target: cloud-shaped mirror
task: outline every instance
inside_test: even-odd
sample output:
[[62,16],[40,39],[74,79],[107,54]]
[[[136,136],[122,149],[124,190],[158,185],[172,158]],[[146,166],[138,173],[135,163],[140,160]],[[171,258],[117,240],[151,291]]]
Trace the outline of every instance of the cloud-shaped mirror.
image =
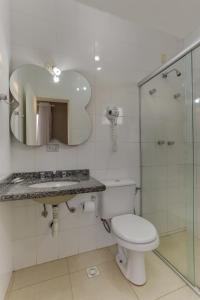
[[44,68],[34,65],[23,65],[12,73],[10,80],[10,90],[14,99],[16,100],[16,104],[12,112],[10,122],[12,132],[16,139],[22,143],[31,146],[37,146],[49,144],[53,140],[57,140],[65,144],[72,145],[77,145],[83,143],[88,139],[91,132],[91,122],[86,109],[91,97],[91,88],[89,83],[86,78],[77,72],[73,71],[63,71],[60,77],[60,81],[55,84],[52,74]]

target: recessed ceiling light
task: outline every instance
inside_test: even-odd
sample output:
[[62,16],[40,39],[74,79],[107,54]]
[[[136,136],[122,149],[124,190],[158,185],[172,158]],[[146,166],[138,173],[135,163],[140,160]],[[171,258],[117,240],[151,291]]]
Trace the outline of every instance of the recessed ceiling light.
[[86,85],[85,87],[84,85],[83,90],[86,91],[87,89]]
[[78,86],[76,89],[79,93],[80,89]]
[[200,103],[200,98],[197,98],[193,101],[196,103]]
[[61,74],[61,70],[57,67],[53,67],[53,71],[56,76],[60,76]]
[[99,60],[100,62],[100,56],[96,55],[95,54],[94,60],[98,62]]
[[53,78],[54,82],[57,83],[61,80],[60,79],[59,77],[55,75]]
[[102,67],[97,67],[97,71],[101,71],[102,69]]

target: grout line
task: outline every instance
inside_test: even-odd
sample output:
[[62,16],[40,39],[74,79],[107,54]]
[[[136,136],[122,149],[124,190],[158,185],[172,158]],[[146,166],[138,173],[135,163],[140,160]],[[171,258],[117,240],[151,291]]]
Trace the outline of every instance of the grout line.
[[[163,295],[153,300],[158,300],[163,298],[164,297],[168,295],[173,294],[177,291],[183,289],[187,287],[186,285],[181,287],[180,287]],[[195,294],[192,290],[190,291],[193,292]]]
[[112,252],[111,247],[115,247],[113,246],[117,247],[117,244],[113,244],[113,245],[106,247],[112,255],[114,258],[115,256],[116,255]]
[[[40,283],[55,279],[56,278],[66,276],[66,275],[69,276],[72,274],[77,273],[82,271],[86,268],[91,266],[95,264],[93,264],[88,266],[81,267],[81,269],[74,271],[70,271],[69,262],[69,260],[70,256],[68,257],[60,258],[56,260],[53,260],[52,262],[60,260],[64,259],[66,261],[67,267],[66,273],[60,274],[62,275],[55,276],[51,278],[45,279],[39,282],[30,284],[27,285],[19,288],[14,288],[13,290],[14,279],[15,281],[15,276],[16,272],[23,270],[25,270],[32,267],[37,267],[38,265],[35,265],[25,268],[18,270],[13,272],[13,278],[12,287],[10,291],[14,291],[24,289],[24,288],[34,286],[40,284]],[[94,265],[100,266],[98,265],[104,264],[107,262],[114,261],[114,257],[110,258],[112,259],[102,261],[102,262],[96,264]],[[109,248],[110,247],[105,247],[105,248],[106,249],[113,254]],[[51,263],[51,262],[40,263],[39,265],[46,264]],[[96,250],[91,250],[93,251],[88,251],[91,252]],[[80,255],[82,254],[77,254],[77,256]],[[103,248],[101,248],[101,249],[105,249]],[[85,253],[87,253],[86,251]]]
[[[73,297],[75,297],[73,292],[71,276],[73,273],[77,273],[81,272],[84,268],[75,272],[72,272],[70,273],[68,268],[69,266],[68,258],[65,258],[67,266],[67,269],[68,273],[57,276],[56,276],[53,278],[48,278],[50,279],[40,281],[40,282],[29,285],[26,286],[21,288],[15,289],[10,291],[22,290],[28,287],[33,287],[44,282],[50,281],[54,279],[63,277],[68,276],[70,284],[70,286],[72,297],[73,300],[76,299]],[[170,295],[176,292],[177,291],[182,289],[186,287],[186,285],[183,286],[178,288],[172,291],[168,292],[165,294],[159,297],[154,299],[154,300],[158,300],[163,298],[164,297],[168,295]],[[140,300],[140,298],[137,294],[135,290],[133,288],[133,292],[137,299]],[[105,261],[98,264],[96,265],[101,265],[105,263],[107,261]],[[110,249],[107,247],[110,252],[112,253]],[[111,261],[113,260],[108,260]]]
[[[65,260],[67,266],[66,268],[66,272],[65,272],[62,274],[55,276],[52,277],[47,279],[42,280],[39,282],[26,285],[23,287],[17,288],[13,288],[14,282],[15,282],[16,272],[21,271],[19,270],[13,272],[13,278],[12,287],[10,291],[15,291],[23,289],[27,287],[29,287],[34,286],[43,282],[44,282],[55,279],[55,278],[62,277],[68,275],[69,275],[68,263],[67,258],[63,258],[64,261]],[[58,259],[53,261],[40,264],[40,265],[44,264],[47,264],[55,261],[62,260],[62,259]],[[33,265],[35,266],[28,267],[27,269],[32,267],[36,267],[36,269],[38,265]],[[26,268],[22,269],[21,270],[27,270],[26,269]]]
[[43,283],[59,278],[71,275],[69,274],[65,273],[67,274],[58,275],[60,276],[55,276],[55,277],[44,280],[42,280],[39,282],[27,285],[23,287],[18,288],[10,290],[10,292],[13,292],[25,289],[25,288],[32,287],[36,286],[42,283]]
[[8,287],[6,291],[5,298],[5,300],[8,300],[10,296],[10,292],[11,293],[14,281],[14,273],[12,272]]
[[16,274],[18,272],[24,271],[24,270],[32,268],[36,268],[42,265],[49,264],[60,261],[61,260],[67,259],[69,257],[58,257],[58,258],[51,260],[39,263],[34,264],[29,266],[24,267],[19,269],[13,270],[13,273]]
[[75,298],[74,294],[73,289],[72,283],[71,274],[69,274],[69,279],[71,291],[72,296],[72,300],[76,299]]
[[68,257],[63,258],[65,259],[67,267],[68,274],[70,274],[69,264]]

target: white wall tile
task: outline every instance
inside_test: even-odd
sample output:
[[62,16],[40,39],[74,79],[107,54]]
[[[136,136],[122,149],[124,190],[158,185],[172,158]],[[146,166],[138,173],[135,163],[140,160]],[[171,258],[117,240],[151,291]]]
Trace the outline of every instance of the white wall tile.
[[116,243],[116,241],[112,233],[108,233],[103,226],[103,225],[101,221],[102,220],[98,220],[98,224],[95,226],[96,230],[96,248],[98,248],[107,247]]
[[42,213],[44,209],[42,204],[36,203],[35,206],[35,225],[36,229],[35,230],[35,234],[38,236],[43,235],[47,235],[50,233],[50,229],[49,225],[52,220],[52,208],[50,205],[46,205],[46,207],[48,214],[46,218],[42,216]]
[[54,260],[58,258],[58,237],[53,237],[49,231],[48,234],[49,235],[38,236],[36,239],[36,253],[37,264],[38,264]]
[[12,235],[11,228],[11,212],[10,203],[0,203],[0,235],[1,239],[0,256],[1,254],[0,263],[1,266],[0,271],[0,299],[3,300],[4,298],[5,293],[8,286],[13,268],[12,255],[12,244],[11,239]]
[[12,248],[13,250],[14,270],[15,270],[27,267],[36,264],[36,238],[29,238],[25,239],[19,240],[14,241]]
[[[79,220],[80,228],[81,228],[85,226],[95,225],[97,222],[97,218],[95,212],[85,212],[81,210],[79,217],[80,221]],[[98,195],[97,196],[98,198]]]
[[46,170],[47,171],[52,170],[57,170],[58,168],[59,155],[58,153],[60,152],[47,152],[46,150],[46,146],[42,146],[44,147],[37,147],[35,150],[35,160],[36,158],[35,169],[37,171],[42,171]]
[[86,252],[92,250],[96,248],[96,233],[95,226],[93,225],[90,226],[82,227],[79,228],[79,253]]
[[59,225],[60,231],[64,231],[68,229],[74,228],[78,228],[80,225],[80,219],[79,208],[78,208],[74,205],[73,200],[67,203],[71,207],[76,207],[76,212],[74,213],[70,213],[67,208],[65,204],[65,203],[60,205],[59,208]]
[[36,207],[34,206],[26,206],[22,207],[14,207],[12,211],[13,215],[13,240],[23,239],[24,238],[28,238],[32,237],[36,235]]
[[37,205],[35,201],[34,200],[26,199],[24,200],[19,200],[13,201],[11,206],[12,208],[15,207],[32,206]]
[[27,147],[24,145],[18,142],[13,138],[12,157],[12,168],[14,172],[21,172],[19,171],[26,172],[35,171],[35,164],[36,166],[35,157],[35,152],[33,147]]
[[52,15],[54,12],[54,4],[53,0],[41,0],[36,6],[34,2],[30,0],[26,1],[27,0],[11,0],[11,10],[15,10],[32,15],[33,16],[36,18],[45,19],[50,20]]
[[57,158],[57,169],[76,169],[78,168],[77,159],[77,148],[75,147],[67,147],[64,145],[60,145],[60,149],[58,154],[57,152],[56,160]]
[[58,254],[59,258],[61,258],[78,254],[79,233],[79,229],[77,228],[73,228],[66,230],[59,233],[59,238],[58,236],[59,241],[58,248]]
[[87,142],[81,145],[77,148],[77,165],[78,169],[83,169],[87,168],[90,169],[94,169],[95,167],[95,143],[91,142]]

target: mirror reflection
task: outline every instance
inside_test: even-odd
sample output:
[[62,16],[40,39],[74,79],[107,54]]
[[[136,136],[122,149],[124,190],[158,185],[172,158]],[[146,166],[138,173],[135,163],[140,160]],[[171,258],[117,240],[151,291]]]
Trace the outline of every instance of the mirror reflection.
[[31,65],[24,65],[12,73],[10,80],[10,88],[13,98],[17,101],[11,115],[11,129],[16,139],[26,145],[35,146],[45,145],[56,140],[69,145],[77,145],[86,141],[91,133],[91,122],[88,114],[86,108],[90,100],[91,94],[91,88],[86,78],[77,72],[71,71],[63,71],[59,82],[55,82],[51,73],[42,67]]

